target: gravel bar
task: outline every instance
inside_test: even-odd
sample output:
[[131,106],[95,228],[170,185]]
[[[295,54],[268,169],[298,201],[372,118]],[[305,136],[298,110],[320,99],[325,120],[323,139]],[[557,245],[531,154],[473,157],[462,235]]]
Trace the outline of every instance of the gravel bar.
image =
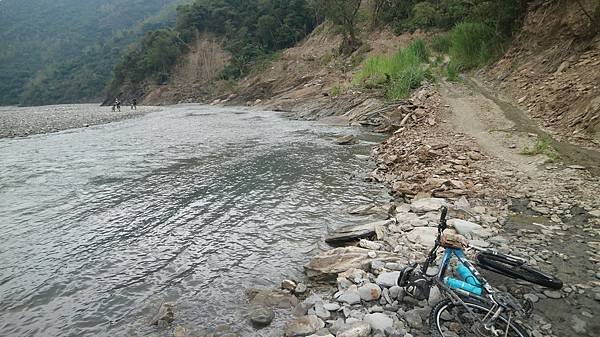
[[137,110],[133,110],[128,106],[123,106],[120,112],[116,111],[114,113],[110,107],[102,107],[96,104],[75,104],[71,105],[60,105],[33,107],[0,107],[0,138],[7,138],[22,137],[37,134],[51,133],[69,129],[85,127],[113,122],[141,116],[150,112],[159,111],[161,108],[153,107],[138,107]]

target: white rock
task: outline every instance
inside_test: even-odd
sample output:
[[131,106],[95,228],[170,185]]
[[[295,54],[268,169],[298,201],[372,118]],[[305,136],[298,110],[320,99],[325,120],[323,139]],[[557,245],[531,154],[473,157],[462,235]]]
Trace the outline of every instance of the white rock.
[[340,309],[340,305],[336,303],[324,303],[323,306],[326,310],[331,311],[336,311]]
[[592,210],[594,211],[590,211],[589,214],[593,217],[600,218],[600,210]]
[[384,246],[382,244],[364,239],[361,239],[359,243],[359,245],[360,247],[372,250],[382,250],[380,249]]
[[378,300],[380,297],[382,292],[380,287],[377,284],[369,283],[358,288],[358,292],[360,296],[361,299],[365,301],[371,301]]
[[413,200],[411,204],[411,211],[418,213],[422,213],[439,210],[443,206],[449,206],[445,199],[439,198],[423,198],[425,199]]
[[419,217],[416,213],[400,213],[395,216],[395,217],[399,227],[405,226],[418,227],[426,227],[428,224],[427,220],[424,220]]
[[340,295],[337,299],[337,301],[351,305],[355,304],[359,304],[361,302],[361,298],[358,292],[358,289],[356,285],[352,285]]
[[406,234],[406,238],[411,242],[420,244],[424,246],[433,246],[437,237],[437,228],[433,227],[418,227]]
[[455,228],[458,233],[465,236],[471,234],[471,232],[482,229],[483,227],[478,224],[460,219],[451,219],[447,221],[448,225]]
[[390,328],[393,326],[393,319],[386,315],[387,314],[379,313],[371,313],[373,314],[369,314],[365,315],[364,320],[365,322],[369,323],[369,324],[373,330],[385,331],[385,329]]
[[369,323],[360,321],[361,322],[356,322],[347,324],[340,328],[336,335],[338,337],[368,337],[371,331],[371,327]]
[[329,319],[331,317],[331,313],[325,308],[323,302],[317,302],[314,307],[314,311],[317,316],[322,319],[325,320]]
[[287,323],[285,329],[285,337],[295,337],[306,336],[314,333],[321,328],[325,327],[325,323],[315,315],[307,315],[299,318],[293,321]]
[[376,280],[376,282],[379,286],[384,287],[390,287],[397,286],[398,279],[400,275],[400,271],[396,271],[392,272],[386,272],[379,274]]

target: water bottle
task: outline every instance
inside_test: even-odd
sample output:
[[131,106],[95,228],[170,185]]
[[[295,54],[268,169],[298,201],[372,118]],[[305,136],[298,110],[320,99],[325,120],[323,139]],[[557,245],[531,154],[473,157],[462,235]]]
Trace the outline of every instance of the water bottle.
[[462,279],[463,280],[468,283],[472,285],[477,287],[481,287],[481,283],[479,281],[468,268],[461,263],[460,262],[456,270]]
[[444,281],[449,287],[457,289],[461,289],[474,294],[477,295],[481,295],[482,293],[482,288],[473,285],[463,281],[448,277],[444,277]]

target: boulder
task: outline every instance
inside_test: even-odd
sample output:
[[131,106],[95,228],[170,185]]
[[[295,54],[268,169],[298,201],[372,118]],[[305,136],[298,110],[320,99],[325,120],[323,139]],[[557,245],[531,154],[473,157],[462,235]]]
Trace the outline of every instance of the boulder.
[[310,335],[314,333],[325,326],[325,323],[315,315],[307,315],[287,323],[285,327],[285,337],[302,337]]
[[439,210],[443,206],[448,206],[446,200],[441,198],[424,198],[417,200],[413,200],[411,204],[411,211],[418,213],[422,213]]
[[[369,257],[369,250],[357,247],[342,247],[323,252],[314,257],[304,266],[307,276],[315,279],[331,281],[335,281],[338,274],[350,269],[354,269],[368,270],[368,269],[373,258]],[[396,261],[400,258],[396,254],[380,251],[377,255],[377,259],[384,261]]]

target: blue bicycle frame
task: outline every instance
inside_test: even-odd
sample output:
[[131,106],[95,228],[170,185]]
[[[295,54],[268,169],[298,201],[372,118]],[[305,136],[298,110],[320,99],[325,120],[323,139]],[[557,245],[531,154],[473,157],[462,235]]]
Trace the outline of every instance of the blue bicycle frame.
[[[450,264],[450,262],[453,256],[462,264],[469,269],[469,270],[481,285],[482,288],[489,294],[494,292],[493,288],[487,282],[468,260],[464,254],[463,249],[455,248],[445,248],[444,256],[442,260],[440,265],[440,269],[437,275],[437,279],[442,283],[444,283],[444,277]],[[453,287],[449,287],[453,290],[465,295],[473,296],[478,297],[478,296],[461,289]]]

